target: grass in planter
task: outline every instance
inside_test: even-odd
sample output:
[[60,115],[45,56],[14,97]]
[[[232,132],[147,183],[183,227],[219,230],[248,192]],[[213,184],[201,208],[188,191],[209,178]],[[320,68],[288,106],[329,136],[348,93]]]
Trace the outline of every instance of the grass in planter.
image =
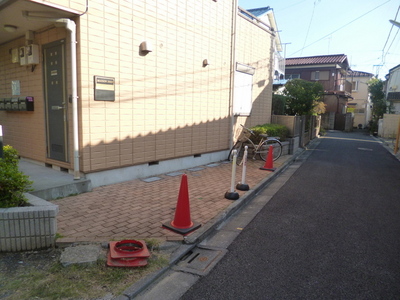
[[[145,276],[154,272],[168,265],[168,256],[154,249],[146,267],[134,268],[130,268],[110,267],[106,266],[106,258],[100,259],[96,264],[88,265],[72,265],[64,268],[58,261],[61,251],[60,249],[54,249],[50,252],[44,253],[42,259],[34,259],[34,254],[40,251],[32,252],[30,262],[28,257],[22,257],[17,255],[13,262],[9,262],[8,270],[0,272],[0,298],[4,298],[12,300],[18,299],[93,299],[103,297],[108,294],[119,295],[128,287]],[[4,259],[12,254],[0,254],[0,269],[2,269]],[[53,257],[45,262],[41,261],[47,257]],[[22,266],[20,259],[23,259],[24,266]],[[104,248],[104,257],[107,252]],[[17,263],[17,267],[12,267]]]

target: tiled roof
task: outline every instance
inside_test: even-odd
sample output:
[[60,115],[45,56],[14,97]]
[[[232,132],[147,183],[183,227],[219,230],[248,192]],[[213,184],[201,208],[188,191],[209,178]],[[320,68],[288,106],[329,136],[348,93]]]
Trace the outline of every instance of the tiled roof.
[[245,9],[253,15],[257,17],[261,16],[262,15],[272,9],[269,7],[264,7],[262,8],[247,9]]
[[286,58],[286,66],[308,65],[321,64],[343,63],[347,60],[347,56],[343,54],[339,54],[335,55],[331,55],[315,56],[304,57]]
[[370,77],[375,76],[371,73],[366,72],[358,71],[349,70],[348,73],[349,76],[360,77]]

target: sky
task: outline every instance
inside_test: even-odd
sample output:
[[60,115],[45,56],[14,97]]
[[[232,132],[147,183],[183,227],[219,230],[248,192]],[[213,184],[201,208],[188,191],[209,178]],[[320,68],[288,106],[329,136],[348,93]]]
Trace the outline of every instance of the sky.
[[400,64],[400,28],[392,25],[388,20],[396,20],[400,23],[400,0],[238,0],[239,6],[244,9],[259,8],[268,6],[273,9],[283,49],[282,55],[286,54],[286,58],[322,55],[343,54],[347,55],[351,70],[371,73],[383,79],[390,69]]

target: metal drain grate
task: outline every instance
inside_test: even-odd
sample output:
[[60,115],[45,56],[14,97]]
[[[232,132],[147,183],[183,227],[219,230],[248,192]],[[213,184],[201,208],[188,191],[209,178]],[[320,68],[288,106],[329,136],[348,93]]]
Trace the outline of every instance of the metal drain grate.
[[200,248],[196,247],[185,255],[177,264],[177,265],[173,267],[174,270],[186,272],[202,276],[207,275],[210,270],[214,267],[223,256],[227,253],[227,249],[214,249]]

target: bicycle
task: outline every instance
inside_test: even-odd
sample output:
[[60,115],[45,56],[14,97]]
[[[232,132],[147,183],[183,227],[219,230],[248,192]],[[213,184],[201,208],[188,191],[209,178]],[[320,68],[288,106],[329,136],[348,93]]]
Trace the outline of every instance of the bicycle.
[[242,164],[243,156],[244,156],[245,146],[248,146],[248,159],[252,154],[252,159],[255,160],[257,155],[264,161],[266,161],[271,145],[273,148],[273,161],[275,161],[281,156],[282,152],[282,144],[279,139],[279,137],[270,137],[266,134],[258,134],[261,138],[260,142],[256,146],[250,138],[251,135],[255,135],[252,130],[240,124],[244,128],[234,146],[231,149],[229,153],[228,160],[231,161],[233,160],[233,150],[237,150],[237,159],[236,161],[237,165]]

